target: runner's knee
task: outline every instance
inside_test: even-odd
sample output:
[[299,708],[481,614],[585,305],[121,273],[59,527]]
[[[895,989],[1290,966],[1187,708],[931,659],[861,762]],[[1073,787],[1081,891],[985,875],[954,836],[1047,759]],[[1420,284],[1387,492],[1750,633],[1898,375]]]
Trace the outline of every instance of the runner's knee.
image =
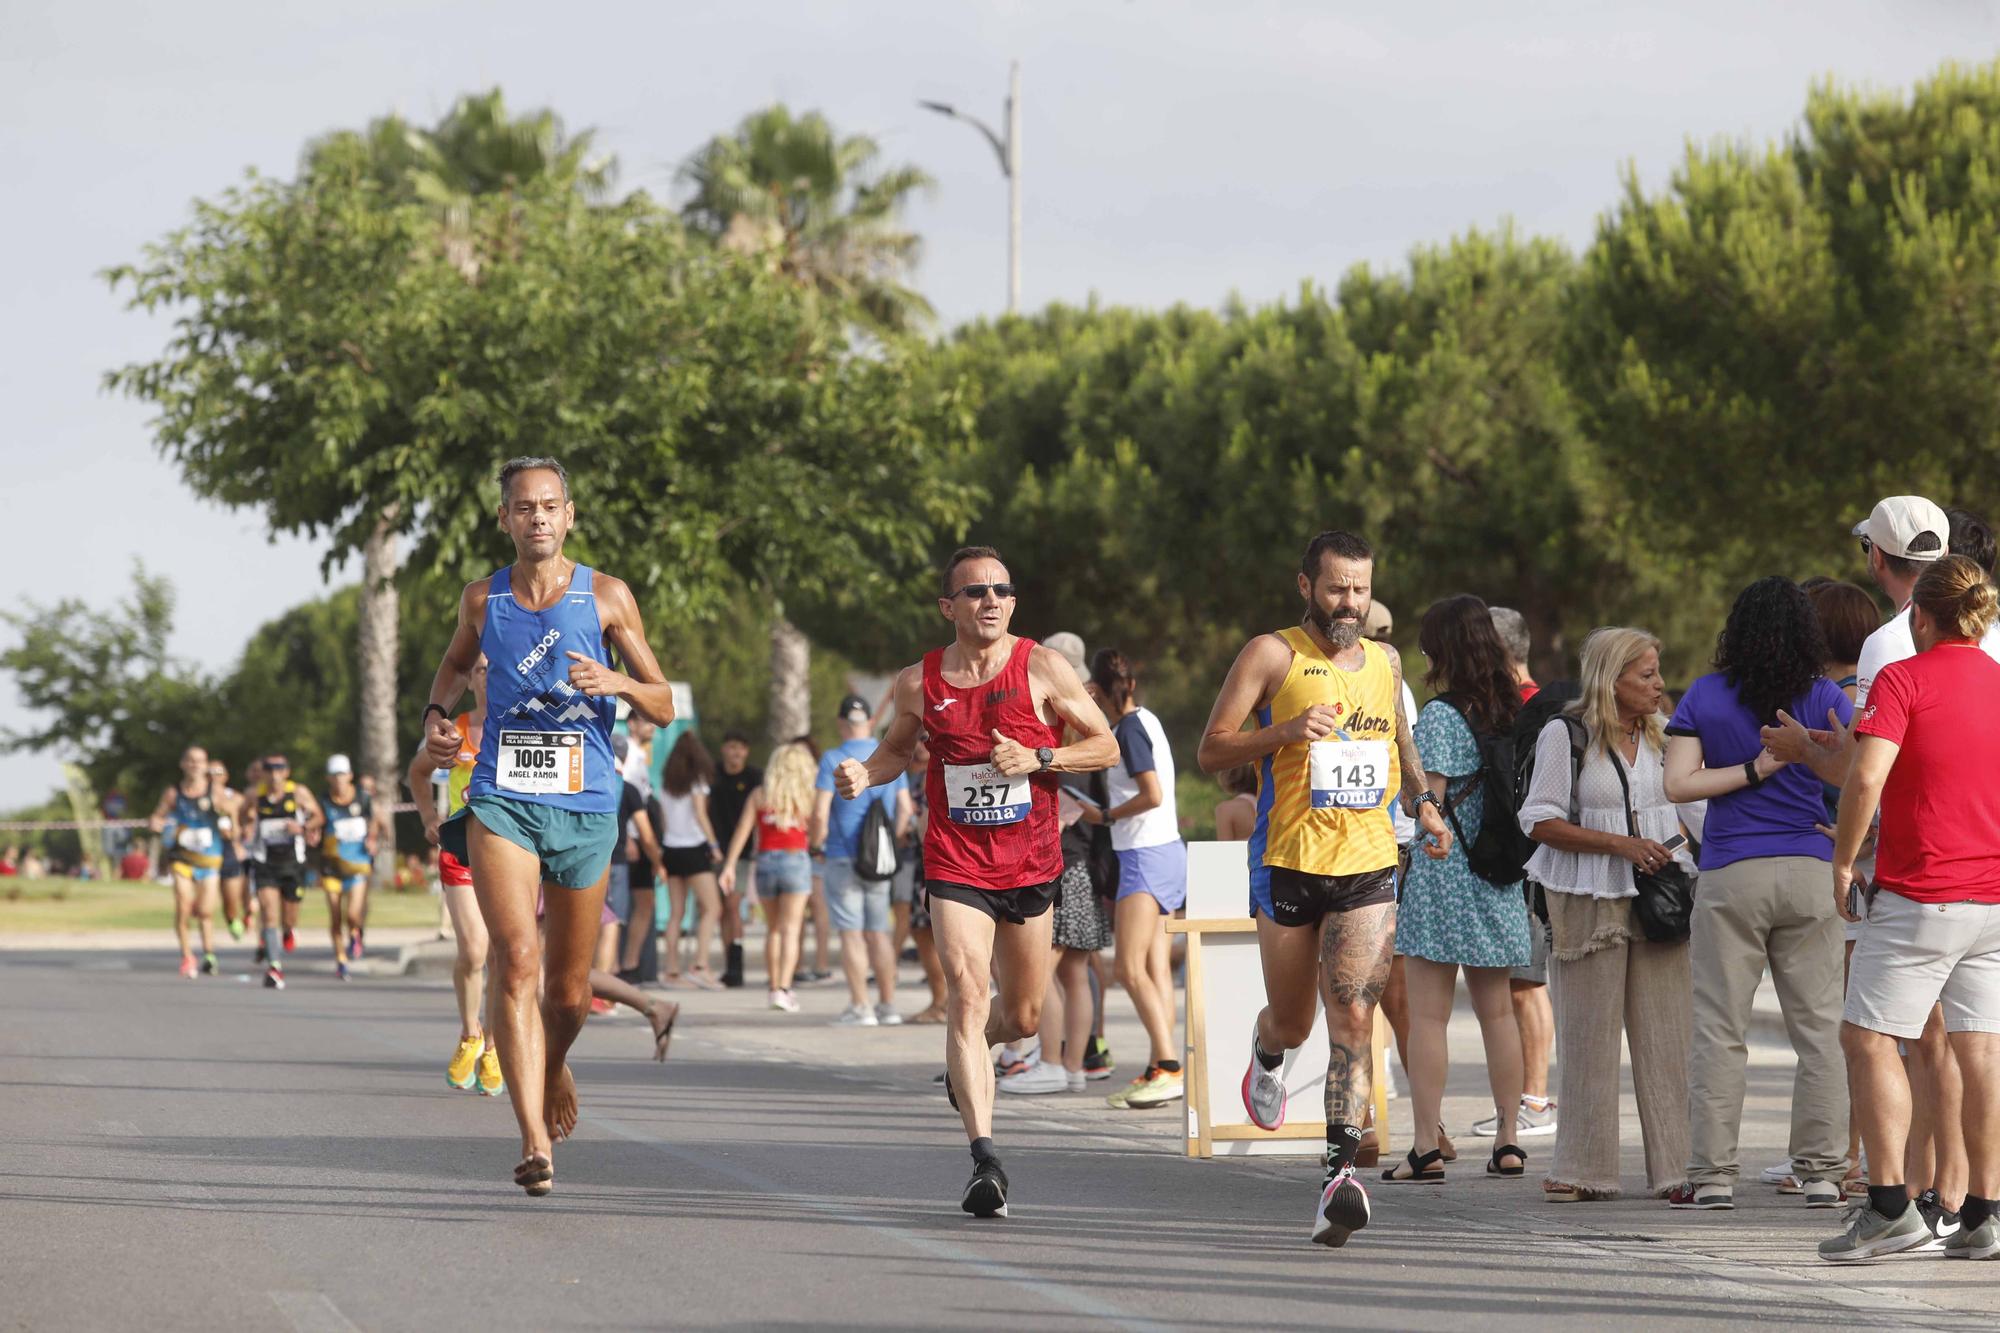
[[1273,1038],[1283,1049],[1292,1049],[1304,1045],[1311,1033],[1313,1015],[1310,1010],[1302,1016],[1295,1014],[1280,1014],[1273,1008],[1268,1024]]
[[1338,1033],[1351,1037],[1372,1035],[1374,1003],[1342,1001],[1337,1000],[1326,1006],[1327,1025],[1329,1033]]

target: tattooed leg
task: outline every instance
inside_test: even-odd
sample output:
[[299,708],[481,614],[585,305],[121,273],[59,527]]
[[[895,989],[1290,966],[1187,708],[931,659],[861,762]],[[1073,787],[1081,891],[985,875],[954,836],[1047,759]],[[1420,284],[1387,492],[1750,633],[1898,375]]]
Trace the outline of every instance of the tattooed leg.
[[1329,1043],[1329,1062],[1325,1093],[1326,1120],[1330,1124],[1362,1125],[1371,1097],[1373,1014],[1390,974],[1395,930],[1395,904],[1385,903],[1329,915],[1323,923],[1321,939],[1321,980]]

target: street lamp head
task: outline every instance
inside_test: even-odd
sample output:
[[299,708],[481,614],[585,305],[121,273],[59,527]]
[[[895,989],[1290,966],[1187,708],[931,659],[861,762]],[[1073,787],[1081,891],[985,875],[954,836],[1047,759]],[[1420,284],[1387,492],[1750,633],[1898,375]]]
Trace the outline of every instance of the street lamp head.
[[948,116],[957,116],[955,108],[949,104],[933,101],[919,99],[918,106]]

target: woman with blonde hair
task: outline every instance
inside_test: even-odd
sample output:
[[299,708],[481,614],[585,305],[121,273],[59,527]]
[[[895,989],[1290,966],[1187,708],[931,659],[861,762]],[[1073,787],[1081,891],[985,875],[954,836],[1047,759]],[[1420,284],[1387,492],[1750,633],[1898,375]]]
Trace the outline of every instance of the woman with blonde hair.
[[747,795],[743,817],[739,820],[724,857],[719,883],[724,892],[734,892],[736,865],[754,829],[758,839],[756,887],[767,914],[766,958],[770,1008],[797,1013],[799,1009],[791,988],[800,956],[805,907],[812,888],[811,862],[808,850],[809,829],[816,798],[817,764],[808,745],[795,741],[778,746],[767,764],[761,784]]
[[1549,976],[1554,1003],[1561,1116],[1554,1158],[1542,1188],[1551,1202],[1611,1200],[1619,1195],[1620,1033],[1629,1045],[1650,1193],[1661,1198],[1683,1181],[1689,1142],[1687,1075],[1691,1038],[1690,963],[1687,941],[1649,942],[1635,920],[1635,870],[1655,871],[1674,860],[1692,874],[1680,812],[1666,796],[1660,641],[1639,628],[1602,628],[1589,635],[1581,654],[1581,696],[1542,729],[1537,741],[1531,786],[1518,814],[1522,830],[1540,844],[1528,863],[1528,876],[1543,887],[1553,936]]

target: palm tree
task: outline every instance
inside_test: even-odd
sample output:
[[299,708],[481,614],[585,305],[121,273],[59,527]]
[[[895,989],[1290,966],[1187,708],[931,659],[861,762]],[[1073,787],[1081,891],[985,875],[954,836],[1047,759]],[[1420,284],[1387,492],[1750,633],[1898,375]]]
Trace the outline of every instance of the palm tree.
[[739,253],[767,253],[781,274],[825,295],[880,332],[904,332],[929,322],[934,312],[927,301],[903,281],[918,259],[920,238],[900,225],[899,213],[909,196],[935,186],[930,175],[910,165],[877,170],[880,150],[875,140],[865,135],[839,136],[816,111],[796,117],[781,103],[748,116],[732,135],[716,137],[684,163],[678,177],[691,193],[682,213],[691,226]]
[[[867,135],[838,136],[823,116],[813,111],[797,118],[781,103],[745,117],[733,135],[717,136],[684,163],[678,177],[690,193],[682,211],[690,227],[737,253],[765,256],[784,277],[828,298],[843,313],[878,333],[901,333],[931,321],[931,304],[903,281],[918,259],[920,238],[901,227],[899,215],[907,197],[935,186],[930,175],[910,165],[878,170],[879,145]],[[769,732],[775,742],[810,732],[809,642],[774,600],[770,647]]]
[[[510,116],[499,88],[484,93],[462,96],[434,127],[422,130],[395,113],[375,120],[363,131],[338,131],[308,144],[302,160],[302,175],[361,160],[391,206],[421,204],[435,211],[444,252],[469,282],[477,279],[481,260],[470,232],[471,199],[516,190],[534,180],[566,184],[594,202],[606,197],[616,168],[610,157],[594,155],[591,131],[569,134],[552,110]],[[399,648],[399,602],[395,581],[400,564],[396,527],[402,516],[392,509],[378,515],[364,548],[359,618],[361,772],[374,774],[381,792],[395,793],[401,770],[396,751],[396,664]]]

